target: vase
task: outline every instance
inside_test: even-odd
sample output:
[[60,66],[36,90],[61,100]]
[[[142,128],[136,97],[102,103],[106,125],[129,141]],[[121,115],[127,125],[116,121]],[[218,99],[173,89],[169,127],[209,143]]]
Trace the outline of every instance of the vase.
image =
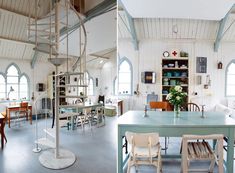
[[174,105],[174,116],[177,118],[179,118],[180,114],[180,106],[178,105]]

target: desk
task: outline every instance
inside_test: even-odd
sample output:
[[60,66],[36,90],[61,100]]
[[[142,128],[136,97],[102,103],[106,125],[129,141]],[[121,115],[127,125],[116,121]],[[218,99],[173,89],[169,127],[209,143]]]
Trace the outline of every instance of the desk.
[[[182,137],[183,134],[196,134],[201,135],[216,134],[223,134],[228,137],[228,144],[227,159],[225,163],[226,167],[226,173],[233,173],[233,158],[234,150],[233,146],[234,142],[234,135],[235,121],[231,118],[225,116],[221,113],[217,112],[205,112],[205,118],[201,118],[201,112],[181,112],[180,117],[178,118],[174,118],[174,112],[170,112],[152,111],[147,111],[148,117],[144,118],[144,111],[128,111],[123,115],[118,118],[118,149],[117,158],[118,162],[117,169],[117,173],[123,173],[123,167],[126,162],[123,162],[122,143],[122,136],[124,136],[126,131],[139,132],[158,132],[160,136],[178,137]],[[174,157],[172,156],[166,155],[166,157]],[[180,154],[176,157],[180,158]],[[127,159],[124,160],[127,161]]]
[[0,129],[1,135],[1,147],[3,150],[4,146],[5,135],[4,130],[4,122],[5,124],[4,120],[5,118],[0,112],[0,117],[1,131]]
[[[6,107],[6,112],[7,116],[8,126],[10,129],[10,123],[11,117],[10,116],[11,112],[14,112],[19,110],[20,106],[21,105],[14,105]],[[29,114],[30,120],[30,124],[32,124],[32,106],[30,105],[28,105],[28,109],[30,110],[30,116]],[[27,118],[28,121],[28,114],[26,118]]]

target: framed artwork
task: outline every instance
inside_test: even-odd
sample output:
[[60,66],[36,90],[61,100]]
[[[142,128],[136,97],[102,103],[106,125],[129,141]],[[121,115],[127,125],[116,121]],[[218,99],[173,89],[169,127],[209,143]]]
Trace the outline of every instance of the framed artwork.
[[196,57],[196,73],[207,73],[207,57]]

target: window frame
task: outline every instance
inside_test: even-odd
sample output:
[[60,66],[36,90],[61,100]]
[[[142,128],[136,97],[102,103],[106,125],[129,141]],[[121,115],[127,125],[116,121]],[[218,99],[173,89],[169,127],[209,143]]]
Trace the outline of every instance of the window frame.
[[226,67],[225,74],[225,97],[235,97],[235,95],[228,95],[227,91],[228,79],[227,81],[228,74],[228,70],[231,64],[234,64],[235,66],[235,59],[234,59],[230,61]]
[[9,75],[8,72],[11,67],[14,66],[17,71],[17,83],[15,83],[17,86],[18,91],[17,95],[17,99],[13,101],[21,101],[22,99],[20,97],[20,81],[21,77],[25,76],[27,80],[27,88],[28,86],[27,95],[28,96],[25,100],[29,101],[30,99],[30,80],[27,74],[25,73],[21,73],[21,71],[17,64],[13,63],[11,63],[6,67],[5,74],[4,73],[0,73],[2,75],[5,77],[5,99],[3,99],[8,101],[9,102],[12,100],[6,100],[8,99],[7,97],[8,92],[7,90],[7,86],[11,86],[12,83],[9,83],[7,79],[7,78],[12,76],[13,75]]
[[[94,82],[93,76],[92,78],[90,74],[88,71],[85,71],[85,75],[87,72],[88,79],[84,79],[88,81],[85,82],[89,81],[88,82],[87,86],[88,84],[87,89],[87,96],[94,96],[95,95],[95,91],[94,87],[95,89],[94,85],[95,87]],[[89,92],[90,79],[93,81],[93,86],[92,84],[93,88],[93,95],[89,95],[89,94],[88,90]]]
[[6,88],[7,90],[6,85],[7,87],[6,82],[6,75],[4,73],[0,72],[0,75],[3,77],[4,81],[4,85],[5,87],[3,92],[1,93],[5,93],[4,99],[5,101],[5,99],[7,96]]
[[[131,61],[126,57],[124,57],[120,59],[118,65],[118,73],[117,78],[118,82],[117,80],[118,84],[118,95],[121,96],[132,96],[133,94],[133,67]],[[127,61],[125,62],[127,62],[130,68],[130,76],[131,74],[130,79],[130,93],[126,94],[121,93],[120,95],[119,92],[119,77],[120,67],[123,62]]]

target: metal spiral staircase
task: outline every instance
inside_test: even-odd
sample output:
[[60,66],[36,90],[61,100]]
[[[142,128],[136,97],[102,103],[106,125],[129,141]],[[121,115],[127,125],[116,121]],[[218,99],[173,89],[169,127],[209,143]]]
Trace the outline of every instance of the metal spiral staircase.
[[[57,0],[50,3],[50,13],[43,17],[38,18],[36,14],[35,20],[33,20],[29,17],[28,36],[29,40],[35,43],[35,49],[34,47],[36,57],[39,52],[47,53],[49,57],[48,61],[55,65],[55,84],[52,88],[48,88],[46,92],[42,95],[46,95],[49,90],[53,89],[55,92],[55,128],[50,128],[46,127],[43,131],[46,133],[44,138],[38,138],[38,127],[36,122],[36,147],[33,152],[40,152],[41,150],[38,145],[46,146],[53,149],[49,150],[43,151],[39,158],[40,163],[44,166],[48,168],[55,169],[61,169],[67,167],[71,165],[75,162],[76,158],[74,154],[68,150],[60,148],[59,141],[59,130],[60,126],[59,113],[59,99],[63,97],[67,99],[73,98],[76,96],[67,95],[63,96],[60,95],[59,91],[61,87],[71,87],[75,87],[75,86],[70,84],[70,79],[71,75],[79,75],[79,84],[75,85],[78,87],[82,87],[84,95],[80,97],[85,98],[87,94],[86,89],[88,85],[84,82],[86,81],[84,73],[86,69],[86,47],[87,43],[86,32],[83,21],[82,15],[76,11],[76,10],[69,0]],[[79,42],[78,49],[80,55],[75,57],[70,55],[68,50],[69,48],[68,44],[69,42],[69,31],[63,36],[60,35],[60,30],[67,29],[79,21],[80,22],[79,35]],[[66,62],[67,62],[67,72],[62,73],[58,73],[58,66]],[[66,53],[60,53],[60,41],[66,39]],[[37,14],[39,6],[38,7],[39,0],[35,0],[35,13]],[[61,86],[60,81],[61,76],[65,77],[66,81],[65,84]],[[73,69],[71,72],[69,69],[68,62],[72,61],[73,65]],[[34,104],[35,106],[40,98],[36,98]],[[77,20],[68,20],[73,19],[76,17]],[[36,116],[38,111],[36,108]]]

